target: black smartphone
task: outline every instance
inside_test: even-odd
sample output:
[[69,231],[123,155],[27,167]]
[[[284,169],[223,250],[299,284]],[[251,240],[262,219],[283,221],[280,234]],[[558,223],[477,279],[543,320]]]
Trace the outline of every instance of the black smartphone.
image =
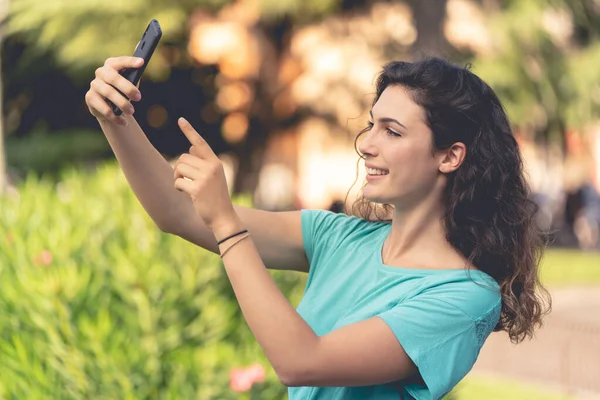
[[[146,28],[138,45],[134,52],[133,57],[143,58],[144,62],[143,66],[136,68],[127,68],[118,72],[133,84],[137,85],[160,40],[162,33],[160,25],[156,19],[152,19]],[[122,110],[117,107],[117,106],[107,99],[108,104],[112,107],[114,113],[118,116],[122,115]],[[118,92],[126,98],[128,97],[120,91]]]

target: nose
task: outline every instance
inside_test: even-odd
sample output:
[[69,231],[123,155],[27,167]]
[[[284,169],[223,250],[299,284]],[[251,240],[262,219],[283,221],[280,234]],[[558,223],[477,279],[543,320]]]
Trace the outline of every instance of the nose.
[[375,133],[372,129],[362,134],[361,138],[359,140],[358,148],[359,152],[365,156],[369,156],[374,157],[378,155],[378,150],[376,145],[375,135],[376,137]]

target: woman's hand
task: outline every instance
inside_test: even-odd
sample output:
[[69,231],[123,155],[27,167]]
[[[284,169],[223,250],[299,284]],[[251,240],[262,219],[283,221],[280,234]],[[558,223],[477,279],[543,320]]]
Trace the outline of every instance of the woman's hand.
[[[102,67],[98,68],[95,73],[95,78],[90,84],[90,88],[85,97],[86,103],[90,111],[97,119],[109,121],[122,125],[127,125],[127,119],[123,116],[116,116],[111,108],[105,99],[109,99],[122,110],[125,114],[131,115],[135,112],[133,106],[129,100],[138,101],[141,99],[141,94],[138,88],[118,73],[125,68],[138,68],[142,66],[144,62],[142,58],[124,56],[123,57],[111,58],[107,59]],[[121,91],[127,98],[118,92]]]
[[224,228],[238,220],[230,198],[224,171],[222,163],[208,144],[184,118],[180,118],[178,122],[181,129],[192,145],[190,152],[180,156],[175,166],[174,175],[175,180],[174,184],[175,188],[190,195],[197,213],[203,220],[208,227],[214,231],[220,228]]

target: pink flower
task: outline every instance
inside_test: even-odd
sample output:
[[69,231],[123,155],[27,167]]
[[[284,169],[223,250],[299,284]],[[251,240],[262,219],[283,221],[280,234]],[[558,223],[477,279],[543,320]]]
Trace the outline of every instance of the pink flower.
[[46,266],[52,263],[53,257],[52,253],[48,250],[44,250],[41,254],[36,257],[35,261],[34,261],[36,265],[41,266]]
[[253,364],[253,365],[249,367],[246,371],[249,375],[253,377],[255,383],[258,382],[264,382],[266,373],[264,368],[262,365],[258,364]]
[[259,364],[255,364],[247,368],[233,368],[230,372],[230,386],[233,391],[238,392],[243,392],[247,391],[251,389],[254,383],[259,382],[263,382],[265,378],[265,369]]

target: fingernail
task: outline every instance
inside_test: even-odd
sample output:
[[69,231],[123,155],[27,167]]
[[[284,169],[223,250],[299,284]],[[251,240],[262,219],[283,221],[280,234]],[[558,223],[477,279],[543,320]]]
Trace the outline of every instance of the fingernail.
[[180,117],[179,120],[180,123],[186,125],[184,124],[188,124],[187,120],[186,120],[182,117]]
[[144,60],[145,59],[139,58],[136,60],[137,65],[138,64],[139,65],[143,64]]
[[135,93],[133,97],[133,100],[136,101],[140,101],[141,99],[141,94],[139,93]]
[[134,113],[134,108],[132,107],[128,107],[126,110],[126,111],[129,115],[133,115]]

